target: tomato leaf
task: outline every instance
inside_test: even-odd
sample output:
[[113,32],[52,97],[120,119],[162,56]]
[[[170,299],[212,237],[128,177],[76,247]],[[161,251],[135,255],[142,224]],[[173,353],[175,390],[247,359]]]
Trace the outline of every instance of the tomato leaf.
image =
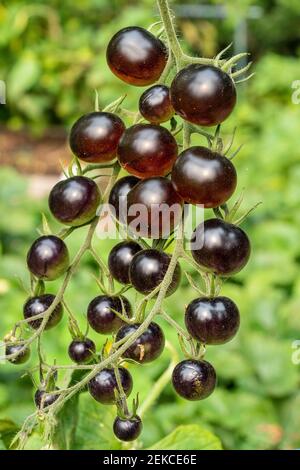
[[158,442],[149,448],[149,450],[221,450],[222,446],[220,440],[214,434],[198,425],[183,425],[177,427],[175,430]]

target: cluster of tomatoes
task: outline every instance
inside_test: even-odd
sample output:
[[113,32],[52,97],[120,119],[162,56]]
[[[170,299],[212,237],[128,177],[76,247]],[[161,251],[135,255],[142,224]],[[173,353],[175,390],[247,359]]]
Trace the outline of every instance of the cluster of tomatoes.
[[[126,128],[118,114],[107,112],[95,112],[82,116],[73,126],[70,136],[70,147],[79,160],[95,164],[110,162],[116,158],[129,175],[118,180],[112,188],[109,199],[121,224],[131,222],[131,217],[120,210],[120,201],[126,199],[128,207],[140,203],[146,207],[146,215],[140,225],[142,236],[147,238],[154,227],[159,237],[168,237],[178,223],[179,218],[173,217],[168,233],[164,233],[159,220],[153,221],[151,217],[152,204],[178,204],[180,208],[186,203],[200,204],[206,208],[216,208],[225,204],[236,188],[237,176],[232,162],[219,152],[202,146],[194,146],[185,149],[178,155],[178,145],[171,131],[160,125],[177,115],[193,125],[210,126],[218,125],[228,117],[236,104],[236,90],[232,78],[218,67],[192,64],[179,71],[168,88],[165,84],[157,84],[168,60],[168,52],[163,42],[148,31],[136,26],[120,30],[111,40],[107,49],[107,61],[112,72],[122,80],[136,86],[151,86],[140,96],[139,111],[145,121]],[[200,268],[220,276],[228,276],[241,270],[249,258],[250,242],[242,229],[219,218],[211,218],[195,229],[191,243],[203,229],[203,244],[192,249],[192,256]],[[123,285],[130,285],[144,296],[160,286],[169,266],[170,256],[162,250],[154,248],[145,249],[138,239],[129,239],[116,245],[109,254],[108,266],[111,276]],[[223,296],[195,298],[187,307],[185,314],[186,328],[193,339],[202,344],[221,344],[230,340],[239,328],[239,311],[233,301]],[[54,186],[49,197],[49,207],[54,217],[64,225],[77,227],[91,222],[95,217],[101,198],[97,185],[93,179],[80,175],[62,180]],[[87,320],[92,329],[103,335],[115,334],[117,343],[135,332],[141,324],[128,321],[133,318],[132,306],[124,296],[102,294],[92,300],[87,309]],[[35,241],[28,252],[27,262],[30,273],[38,280],[51,281],[66,273],[70,264],[68,250],[64,240],[54,235],[43,235]],[[216,383],[216,375],[213,366],[201,358],[194,357],[181,362],[175,367],[172,379],[175,390],[183,397],[190,400],[203,399],[212,393]],[[115,369],[109,367],[100,371],[89,383],[89,392],[99,402],[109,404],[116,402],[116,391],[121,383],[124,394],[128,397],[132,388],[132,379],[128,369],[118,366],[118,381]],[[124,353],[122,357],[142,364],[155,360],[163,351],[165,340],[163,331],[158,324],[152,322]],[[43,314],[56,298],[50,294],[43,294],[29,299],[24,305],[24,315],[33,329],[40,328]],[[124,440],[135,440],[141,432],[142,424],[140,418],[135,414],[117,416],[114,425],[114,431],[117,437]],[[77,364],[88,363],[95,359],[96,348],[94,342],[86,337],[76,337],[69,346],[69,356]],[[39,389],[35,397],[37,406],[49,406],[59,396]],[[45,329],[54,327],[62,318],[63,308],[59,303],[48,319]],[[180,267],[178,263],[166,294],[171,295],[178,287],[180,280]],[[29,348],[13,359],[16,364],[28,359]],[[7,345],[7,354],[18,351],[21,345]]]

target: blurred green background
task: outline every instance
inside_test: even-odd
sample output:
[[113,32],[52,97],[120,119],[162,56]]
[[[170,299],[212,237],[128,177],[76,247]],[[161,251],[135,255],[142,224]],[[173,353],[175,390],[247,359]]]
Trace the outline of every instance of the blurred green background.
[[[245,144],[235,161],[239,174],[239,185],[236,196],[245,188],[243,211],[259,201],[263,203],[243,225],[252,240],[253,252],[251,260],[244,271],[226,282],[223,291],[239,305],[242,319],[240,332],[229,345],[208,348],[207,357],[215,366],[219,380],[218,388],[209,399],[198,403],[186,402],[176,396],[169,384],[146,416],[142,440],[144,447],[152,445],[180,424],[198,424],[212,431],[221,439],[223,447],[231,449],[283,449],[300,447],[300,418],[299,365],[292,362],[294,340],[300,339],[300,247],[299,238],[300,216],[300,159],[299,146],[300,106],[292,102],[293,82],[300,79],[300,4],[298,0],[237,0],[227,3],[227,17],[222,19],[183,17],[178,18],[178,32],[189,53],[213,56],[233,39],[241,18],[247,15],[251,4],[262,8],[259,18],[247,20],[248,46],[253,58],[255,76],[245,85],[240,85],[238,106],[224,127],[226,137],[238,126],[235,145]],[[46,3],[39,1],[8,0],[0,2],[0,78],[7,83],[7,105],[1,105],[0,168],[0,234],[1,240],[0,303],[0,333],[2,338],[22,314],[22,305],[26,296],[17,278],[29,283],[25,265],[25,254],[41,222],[41,212],[48,212],[46,197],[37,197],[31,186],[39,179],[44,187],[44,174],[52,175],[53,182],[59,177],[59,160],[67,158],[66,132],[75,119],[93,108],[94,88],[100,91],[100,104],[105,105],[127,92],[126,107],[136,109],[138,98],[142,90],[125,85],[110,73],[105,61],[105,47],[111,36],[122,27],[129,25],[148,26],[158,18],[154,0],[50,0]],[[0,365],[0,417],[3,426],[0,447],[5,445],[5,436],[16,429],[33,409],[31,383],[28,377],[21,378],[23,370],[9,365]],[[119,445],[110,432],[112,410],[102,409],[84,394],[80,398],[78,430],[73,448],[115,448]],[[84,326],[87,303],[99,292],[91,274],[96,272],[96,267],[87,255],[68,289],[67,299]],[[69,363],[66,351],[70,340],[66,321],[44,335],[48,362]],[[167,366],[170,354],[166,350],[163,357],[153,365],[132,369],[136,391],[140,391],[141,399],[148,395],[154,383]],[[183,279],[182,289],[166,301],[166,311],[182,324],[185,304],[197,296]],[[71,252],[76,253],[82,239],[84,229],[80,229],[67,240]],[[105,260],[113,241],[95,242],[99,253]],[[176,334],[165,324],[166,337],[178,349]],[[172,6],[199,5],[199,1],[177,0]],[[36,151],[35,142],[39,142],[48,135],[42,151]],[[54,293],[60,282],[51,282],[48,290]],[[92,334],[99,348],[104,338]],[[225,2],[206,1],[207,5],[224,5]],[[56,141],[58,152],[47,152]],[[30,444],[38,449],[41,445],[38,439]],[[18,139],[17,151],[13,140]]]

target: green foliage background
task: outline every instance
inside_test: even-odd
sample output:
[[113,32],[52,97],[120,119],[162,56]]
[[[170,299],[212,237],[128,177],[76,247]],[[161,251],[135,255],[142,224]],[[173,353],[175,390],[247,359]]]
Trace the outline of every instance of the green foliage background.
[[[170,385],[166,387],[157,403],[146,415],[142,443],[149,448],[180,425],[199,425],[217,435],[225,448],[236,449],[300,448],[300,416],[299,365],[292,363],[293,342],[300,338],[300,249],[299,238],[300,216],[300,162],[299,145],[300,107],[292,103],[292,81],[300,79],[299,38],[300,3],[295,0],[260,0],[255,3],[265,9],[262,18],[250,24],[250,46],[255,59],[254,70],[256,74],[247,87],[240,86],[238,107],[224,127],[225,136],[238,124],[236,145],[244,143],[244,147],[235,161],[239,174],[239,187],[236,194],[246,187],[244,210],[258,201],[264,202],[243,226],[252,239],[253,251],[251,260],[243,272],[226,282],[223,292],[239,304],[242,318],[241,328],[237,338],[228,345],[208,348],[207,357],[216,367],[220,384],[210,399],[197,403],[186,402],[175,396]],[[105,45],[113,33],[123,26],[135,24],[148,26],[155,14],[153,1],[94,0],[36,1],[8,0],[0,4],[0,75],[8,84],[8,105],[2,109],[1,122],[13,129],[28,126],[28,132],[40,132],[46,127],[56,125],[69,126],[75,118],[92,108],[93,89],[99,89],[101,103],[106,104],[127,91],[127,107],[135,107],[141,90],[128,87],[111,75],[105,63]],[[2,336],[21,315],[25,295],[16,278],[29,282],[24,261],[28,246],[36,235],[35,229],[40,223],[40,211],[47,211],[46,201],[33,201],[27,196],[27,180],[10,168],[2,168],[0,175],[0,225],[1,247],[0,298],[0,330]],[[21,379],[22,369],[2,364],[0,371],[0,448],[8,443],[11,435],[33,409],[31,383],[27,377]],[[103,408],[83,393],[79,400],[76,433],[70,433],[71,424],[67,417],[66,448],[119,448],[109,429],[114,410]],[[235,21],[251,1],[226,2],[231,13],[226,21],[199,22],[179,21],[180,26],[194,53],[221,47],[231,41]],[[67,298],[84,326],[87,303],[99,292],[90,274],[97,268],[87,256],[67,292]],[[56,330],[45,333],[45,346],[48,362],[68,363],[66,351],[69,339],[65,320]],[[145,397],[170,360],[167,350],[160,361],[142,368],[132,367],[136,390]],[[182,290],[166,301],[168,313],[182,323],[185,305],[196,295],[183,279]],[[68,242],[71,252],[75,253],[83,237],[82,229],[73,235]],[[106,259],[113,241],[96,241],[98,252]],[[164,324],[167,339],[177,348],[176,334]],[[34,436],[29,446],[41,448],[39,436]],[[58,283],[51,282],[48,289],[54,293]],[[100,348],[103,339],[92,335]],[[74,402],[71,406],[71,417],[76,406]],[[193,24],[200,33],[195,37]]]

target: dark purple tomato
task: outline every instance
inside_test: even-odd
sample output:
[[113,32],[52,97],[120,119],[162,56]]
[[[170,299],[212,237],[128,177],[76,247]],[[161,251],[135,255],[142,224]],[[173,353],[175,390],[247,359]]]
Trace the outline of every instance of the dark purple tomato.
[[192,255],[196,262],[202,267],[218,275],[227,276],[237,273],[245,266],[250,256],[251,249],[249,240],[245,232],[240,228],[232,224],[219,219],[209,219],[195,229],[191,239],[191,249]]
[[[55,296],[51,294],[45,294],[28,299],[23,308],[23,314],[25,319],[34,319],[34,317],[43,313],[48,309],[55,300]],[[51,329],[55,326],[61,321],[63,314],[63,307],[60,302],[54,309],[49,318],[45,326],[45,330]],[[28,323],[33,329],[38,329],[43,321],[43,318],[39,318]]]
[[[140,363],[146,363],[151,362],[159,357],[163,351],[165,343],[164,333],[158,324],[151,322],[147,329],[140,335],[122,355],[124,358],[128,358]],[[139,328],[140,323],[129,325],[125,325],[117,332],[116,341],[118,341],[134,333]]]
[[157,81],[164,70],[168,57],[167,50],[163,42],[148,31],[142,28],[134,26],[125,28],[116,33],[109,42],[106,55],[108,64],[112,72],[119,78],[125,82],[137,86],[144,86],[149,85]]
[[82,364],[90,362],[93,356],[96,351],[96,347],[94,343],[91,339],[87,338],[81,339],[77,338],[72,341],[69,346],[68,351],[69,356],[74,363]]
[[202,204],[206,208],[214,208],[223,204],[229,199],[235,190],[237,182],[237,176],[235,168],[229,159],[207,148],[198,146],[194,146],[182,152],[174,164],[172,172],[172,182],[174,187],[177,192],[186,202],[194,204]]
[[133,241],[123,241],[116,245],[111,251],[108,258],[108,264],[109,270],[114,279],[115,279],[122,284],[130,284],[129,271],[130,264],[134,255],[142,250],[141,246],[137,243]]
[[113,426],[113,430],[116,437],[122,441],[128,442],[129,441],[133,441],[137,439],[141,433],[143,425],[141,420],[139,416],[135,416],[131,418],[122,419],[124,418],[116,417]]
[[100,193],[97,185],[94,180],[83,176],[75,176],[59,182],[53,187],[50,193],[48,202],[50,210],[54,217],[63,224],[73,226],[79,226],[88,223],[95,217],[100,201]]
[[152,124],[136,124],[126,130],[120,142],[118,150],[118,158],[121,165],[128,172],[140,178],[147,178],[155,176],[164,176],[170,172],[178,153],[178,149],[176,141],[172,134],[166,128]]
[[109,203],[113,209],[113,214],[121,223],[125,224],[127,219],[127,196],[129,191],[141,180],[133,176],[125,176],[117,181],[113,187],[110,193],[109,199]]
[[175,77],[171,85],[170,91],[171,101],[176,113],[186,120],[192,123],[203,126],[214,126],[224,121],[230,114],[234,108],[236,103],[236,89],[233,81],[229,75],[220,69],[216,67],[208,65],[192,64],[181,70]]
[[[51,405],[58,399],[59,395],[50,393],[43,390],[37,390],[35,393],[34,399],[36,407],[40,409],[44,409],[49,406]],[[58,390],[57,386],[54,390]]]
[[214,391],[216,383],[216,375],[215,370],[211,364],[204,360],[185,360],[176,365],[173,371],[172,377],[172,381],[175,391],[182,397],[190,401],[200,400],[206,398]]
[[130,318],[132,315],[132,311],[131,306],[127,299],[123,296],[116,296],[100,295],[91,301],[88,307],[87,316],[89,325],[97,332],[103,334],[110,334],[118,330],[124,323],[114,312],[118,312]]
[[165,122],[169,120],[173,117],[174,113],[174,109],[171,103],[169,89],[166,85],[155,85],[145,91],[141,96],[139,102],[139,110],[141,114],[145,119],[154,124],[159,124]]
[[118,144],[125,129],[125,126],[123,122],[117,115],[106,112],[93,112],[83,116],[76,121],[71,130],[70,135],[70,146],[73,153],[80,159],[86,162],[93,163],[100,163],[112,160],[116,157]]
[[63,240],[54,235],[40,236],[32,245],[27,256],[27,262],[28,268],[32,274],[34,274],[37,278],[48,281],[54,280],[56,279],[66,272],[69,266],[69,255],[67,247]]
[[22,344],[9,344],[11,345],[6,345],[5,350],[5,356],[9,356],[9,355],[17,353],[17,355],[13,358],[7,360],[13,364],[18,365],[27,362],[30,356],[30,349],[31,348],[27,347],[23,349],[24,345]]
[[139,182],[128,194],[127,198],[128,208],[127,223],[130,228],[130,232],[137,236],[157,239],[162,238],[167,238],[180,221],[182,210],[182,200],[175,190],[170,180],[165,177],[153,177]]
[[[170,261],[170,256],[163,252],[153,249],[146,249],[148,250],[143,250],[136,254],[132,260],[130,267],[130,281],[134,288],[139,292],[143,294],[148,294],[160,285],[167,271]],[[180,265],[177,263],[170,286],[167,291],[167,296],[169,296],[175,292],[179,285],[181,276],[181,272]]]
[[[115,394],[118,390],[117,382],[114,370],[109,368],[105,368],[100,371],[89,382],[88,387],[90,393],[94,399],[101,403],[106,404],[114,404],[116,400],[115,398]],[[133,383],[131,375],[128,370],[120,366],[118,369],[123,390],[127,397],[129,396],[132,390]]]
[[185,321],[186,327],[191,336],[198,341],[210,345],[222,344],[231,340],[236,334],[239,328],[240,320],[239,310],[234,302],[228,298],[219,296],[221,297],[209,298],[199,298],[192,301],[187,307],[185,315]]

